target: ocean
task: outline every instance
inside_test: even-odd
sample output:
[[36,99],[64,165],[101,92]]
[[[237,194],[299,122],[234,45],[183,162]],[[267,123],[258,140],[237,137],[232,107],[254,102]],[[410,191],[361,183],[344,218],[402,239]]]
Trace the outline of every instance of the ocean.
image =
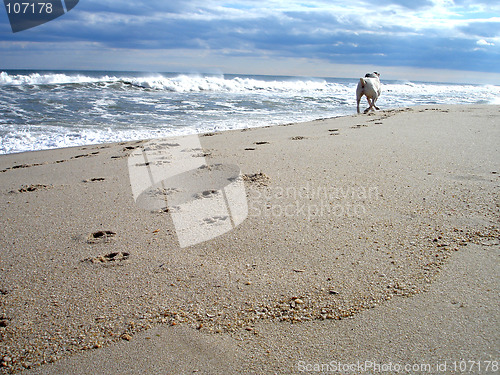
[[[355,91],[358,79],[320,78],[277,76],[188,74],[91,71],[19,71],[8,70],[0,72],[0,154],[102,143],[166,137],[174,135],[201,133],[281,124],[348,115],[356,113]],[[500,104],[500,86],[487,85],[451,84],[399,81],[385,81],[382,76],[382,94],[377,104],[382,109],[421,105],[452,104]],[[362,108],[368,107],[363,97]]]

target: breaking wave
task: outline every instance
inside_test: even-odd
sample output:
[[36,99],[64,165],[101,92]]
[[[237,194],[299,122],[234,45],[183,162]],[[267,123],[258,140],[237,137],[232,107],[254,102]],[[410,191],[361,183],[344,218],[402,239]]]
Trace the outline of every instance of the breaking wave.
[[[74,72],[2,71],[0,75],[0,154],[52,148],[160,137],[280,124],[353,114],[356,110],[355,90],[359,79],[349,79],[235,75],[167,74],[151,74],[131,72]],[[382,108],[395,108],[404,106],[446,104],[499,104],[500,86],[447,84],[400,81],[382,81],[382,95],[377,103]]]

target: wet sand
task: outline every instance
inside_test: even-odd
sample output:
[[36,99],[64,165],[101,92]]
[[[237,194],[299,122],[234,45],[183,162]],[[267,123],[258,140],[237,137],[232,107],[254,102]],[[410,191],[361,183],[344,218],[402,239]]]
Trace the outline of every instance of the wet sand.
[[[498,191],[499,173],[499,106],[433,106],[380,111],[374,114],[327,119],[306,123],[200,135],[200,156],[212,167],[220,164],[239,166],[249,214],[235,229],[207,241],[181,248],[175,214],[169,209],[146,209],[135,201],[129,171],[131,157],[149,146],[143,141],[0,156],[0,206],[2,210],[0,240],[0,336],[1,370],[6,373],[23,369],[28,373],[189,373],[196,371],[203,373],[288,373],[314,369],[315,364],[375,361],[407,364],[448,362],[447,374],[454,360],[488,361],[498,359],[499,351],[499,226]],[[219,226],[220,215],[206,223]]]

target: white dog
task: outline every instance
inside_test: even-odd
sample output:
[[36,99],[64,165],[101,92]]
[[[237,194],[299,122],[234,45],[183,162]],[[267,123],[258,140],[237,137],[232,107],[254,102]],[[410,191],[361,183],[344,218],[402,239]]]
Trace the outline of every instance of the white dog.
[[369,106],[364,112],[365,114],[372,109],[379,109],[375,104],[377,100],[381,93],[381,85],[379,77],[381,75],[377,72],[372,73],[367,73],[364,78],[360,78],[360,82],[358,84],[356,92],[357,100],[357,113],[360,114],[360,108],[359,108],[361,97],[366,96]]

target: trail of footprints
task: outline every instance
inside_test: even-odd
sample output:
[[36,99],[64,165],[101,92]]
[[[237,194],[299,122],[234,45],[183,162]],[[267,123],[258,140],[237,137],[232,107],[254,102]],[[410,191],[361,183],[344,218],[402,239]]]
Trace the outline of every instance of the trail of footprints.
[[[372,122],[376,125],[382,125],[384,119],[391,117],[400,112],[412,111],[414,109],[408,108],[403,109],[387,110],[380,114],[381,117],[369,120],[367,122]],[[333,129],[328,129],[329,135],[336,136],[340,135],[340,132],[338,128],[331,128]],[[308,139],[308,137],[299,135],[288,138],[295,141]],[[355,129],[359,129],[363,127],[368,127],[368,124],[358,124],[350,128]],[[263,141],[254,142],[255,145],[261,145],[268,144],[271,142]],[[252,151],[256,150],[256,147],[247,147],[243,150],[248,151]],[[293,125],[295,124],[285,124],[279,126],[286,126]],[[375,116],[375,113],[371,113],[367,116]],[[329,119],[319,119],[316,121],[324,121]],[[243,129],[242,132],[250,129]],[[449,111],[442,111],[447,113]],[[429,108],[424,110],[430,110]]]
[[[82,261],[103,265],[118,264],[130,258],[130,253],[126,252],[113,252],[85,259]],[[108,230],[102,230],[90,234],[86,241],[90,244],[104,244],[109,242],[116,236],[115,232]],[[56,164],[85,157],[91,157],[100,153],[98,152],[76,155],[67,160],[60,160],[50,163],[38,163],[17,165],[0,170],[1,173],[20,168],[27,168],[49,164]],[[254,183],[260,186],[266,186],[269,182],[269,177],[261,172],[253,174],[247,174],[242,177],[247,182]],[[26,193],[49,189],[53,187],[53,185],[35,184],[24,185],[16,191],[10,191],[16,193]],[[383,125],[382,120],[392,116],[399,112],[410,111],[413,109],[404,109],[402,110],[394,110],[386,111],[381,118],[367,120],[377,125]],[[102,176],[84,180],[83,183],[99,182],[106,181]],[[142,141],[135,146],[127,146],[122,149],[123,153],[136,149]],[[210,224],[217,221],[223,221],[227,219],[226,217],[215,217],[206,223]],[[328,129],[329,135],[340,135],[339,129],[338,128]],[[289,139],[296,141],[307,139],[307,137],[301,136],[294,136]],[[258,141],[253,143],[257,146],[271,144],[267,141]],[[369,126],[366,124],[357,124],[351,128],[358,129]],[[219,133],[207,133],[201,136],[207,137],[216,135]],[[7,320],[2,318],[0,321],[0,325],[7,324]],[[112,158],[121,158],[129,156],[128,155],[112,156]],[[244,150],[256,150],[256,147],[248,147]],[[419,112],[423,112],[429,110],[438,110],[436,109],[426,109]],[[447,113],[447,109],[441,111]],[[110,146],[102,146],[105,148]],[[163,211],[168,213],[168,210]],[[241,130],[246,131],[247,129]]]
[[[93,157],[98,155],[101,153],[98,151],[94,151],[73,156],[68,159],[63,159],[50,162],[23,164],[16,165],[2,169],[1,168],[0,173],[4,173],[12,170],[28,168],[40,166],[44,165],[57,164],[64,163],[76,159]],[[142,141],[137,141],[136,144],[138,145],[133,145],[125,146],[121,151],[126,153],[123,155],[111,156],[112,159],[119,159],[123,158],[128,157],[128,152],[137,148],[144,142]],[[96,147],[100,150],[111,147],[107,145]],[[88,148],[84,147],[79,150],[83,151]],[[120,143],[120,145],[127,145],[126,141],[125,143]]]
[[[109,265],[118,264],[129,259],[131,253],[125,252],[111,252],[106,254],[88,258],[87,258],[82,261],[94,264]],[[92,233],[88,236],[87,243],[92,244],[102,244],[107,243],[116,236],[115,232],[108,230],[103,230]]]
[[70,160],[77,159],[85,157],[90,157],[95,156],[100,153],[98,152],[94,152],[86,154],[82,154],[74,156],[69,159],[65,160],[59,160],[52,162],[37,163],[27,164],[13,165],[15,166],[5,168],[5,169],[0,170],[0,173],[4,173],[11,170],[29,168],[38,166],[54,164],[58,164],[66,162]]

